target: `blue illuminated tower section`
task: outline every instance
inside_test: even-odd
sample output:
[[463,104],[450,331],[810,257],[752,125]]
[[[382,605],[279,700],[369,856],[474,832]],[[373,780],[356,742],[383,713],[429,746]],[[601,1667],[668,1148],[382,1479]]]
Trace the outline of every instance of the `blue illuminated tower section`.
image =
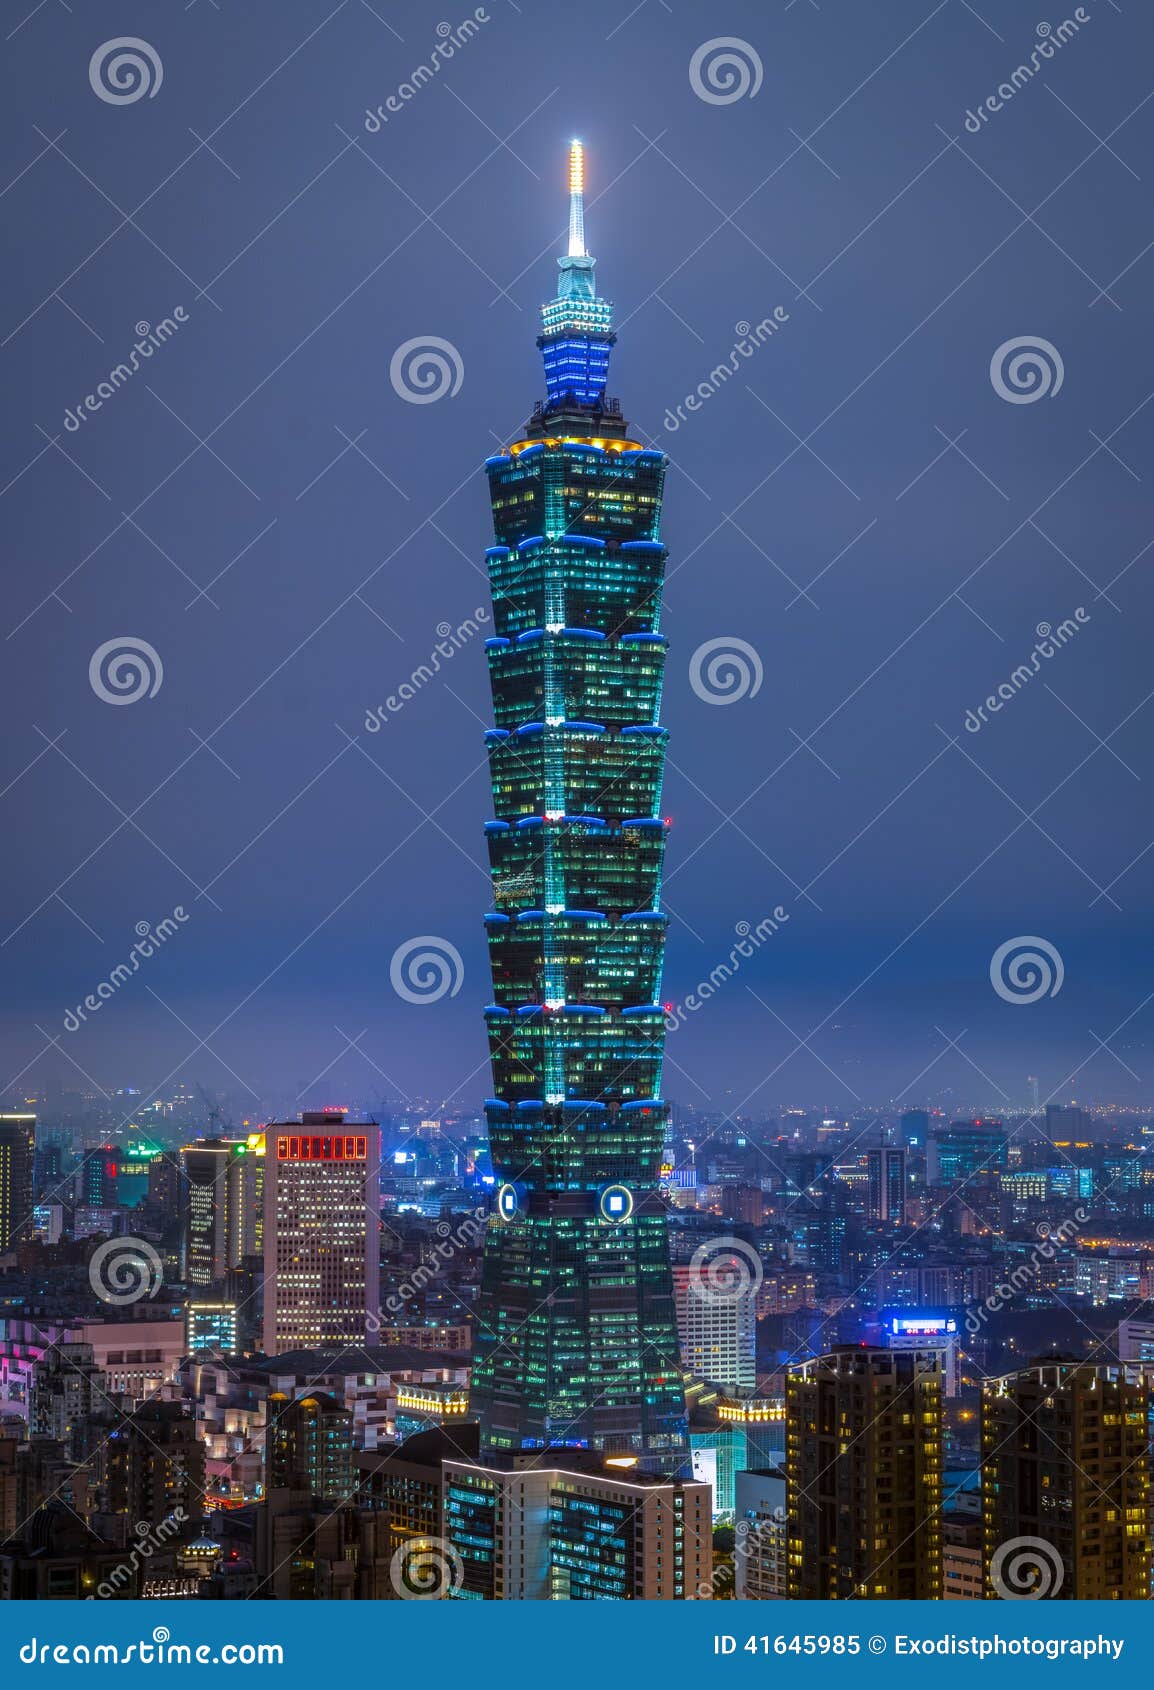
[[486,1014],[494,1092],[486,1106],[498,1195],[487,1234],[472,1397],[487,1452],[575,1446],[634,1456],[647,1466],[678,1472],[685,1465],[687,1446],[665,1215],[656,1187],[668,1108],[660,1096],[665,1017],[658,1003],[666,924],[659,898],[666,826],[659,812],[666,736],[658,721],[666,645],[658,624],[666,552],[659,536],[665,457],[630,438],[617,401],[605,394],[613,335],[611,306],[599,296],[584,237],[582,148],[574,142],[570,157],[570,233],[554,299],[543,307],[540,338],[547,390],[521,437],[487,463],[496,544],[487,551],[496,636],[487,642],[495,725],[487,735],[495,818],[486,825],[494,903],[486,919],[494,995]]

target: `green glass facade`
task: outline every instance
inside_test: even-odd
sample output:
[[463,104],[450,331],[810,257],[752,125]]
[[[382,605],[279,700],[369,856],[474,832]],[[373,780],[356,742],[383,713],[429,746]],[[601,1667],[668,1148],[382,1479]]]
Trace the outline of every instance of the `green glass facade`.
[[634,1454],[649,1465],[680,1472],[688,1453],[665,1217],[656,1189],[667,1111],[660,1094],[665,1019],[658,1000],[667,919],[659,905],[666,825],[659,815],[666,735],[658,720],[666,645],[658,623],[666,551],[659,535],[665,457],[630,440],[619,406],[603,391],[612,337],[610,306],[598,297],[582,231],[561,260],[557,299],[542,309],[547,393],[519,441],[486,462],[496,543],[487,553],[496,636],[487,642],[495,721],[487,738],[495,818],[486,825],[494,896],[487,927],[494,996],[486,1013],[494,1093],[486,1105],[494,1169],[501,1187],[487,1237],[472,1396],[488,1451],[571,1446]]

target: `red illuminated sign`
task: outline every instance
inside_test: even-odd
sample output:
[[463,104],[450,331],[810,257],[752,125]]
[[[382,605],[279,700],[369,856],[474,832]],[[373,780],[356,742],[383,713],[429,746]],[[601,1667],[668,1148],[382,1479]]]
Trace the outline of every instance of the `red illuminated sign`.
[[277,1159],[304,1162],[333,1161],[365,1161],[367,1157],[367,1138],[363,1136],[325,1135],[282,1136],[277,1139]]

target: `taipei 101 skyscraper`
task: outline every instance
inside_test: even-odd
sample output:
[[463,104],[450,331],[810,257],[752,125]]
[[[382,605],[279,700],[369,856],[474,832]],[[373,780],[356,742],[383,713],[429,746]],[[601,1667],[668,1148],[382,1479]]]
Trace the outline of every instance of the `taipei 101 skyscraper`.
[[495,818],[486,824],[494,903],[486,918],[494,1000],[486,1012],[495,1093],[486,1106],[498,1192],[486,1239],[472,1394],[486,1454],[568,1446],[636,1458],[641,1466],[674,1474],[686,1465],[687,1446],[665,1213],[656,1187],[668,1108],[660,1096],[665,1017],[658,1001],[667,918],[659,906],[666,826],[659,812],[666,736],[658,720],[667,642],[658,630],[665,549],[659,536],[665,457],[630,438],[617,400],[606,397],[613,308],[598,295],[584,231],[582,146],[574,141],[570,156],[570,227],[555,298],[543,307],[540,338],[547,390],[520,439],[486,462],[496,543],[487,551],[496,636],[486,643],[496,724],[487,735]]

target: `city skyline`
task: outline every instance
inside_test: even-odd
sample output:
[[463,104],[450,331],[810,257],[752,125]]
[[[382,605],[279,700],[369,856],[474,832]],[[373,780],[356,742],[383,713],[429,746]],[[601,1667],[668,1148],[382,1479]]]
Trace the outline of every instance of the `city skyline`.
[[[850,0],[736,1],[709,39],[691,8],[481,4],[453,24],[422,3],[282,0],[270,16],[195,4],[112,37],[42,0],[9,31],[0,133],[11,248],[0,510],[8,572],[0,922],[0,1600],[549,1601],[1150,1599],[1154,1564],[1154,995],[1148,976],[1154,836],[1145,627],[1154,606],[1148,500],[1154,421],[1145,173],[1154,150],[1153,20],[1113,4],[1038,23],[1021,0],[878,16]],[[772,1653],[861,1653],[826,1624]]]

